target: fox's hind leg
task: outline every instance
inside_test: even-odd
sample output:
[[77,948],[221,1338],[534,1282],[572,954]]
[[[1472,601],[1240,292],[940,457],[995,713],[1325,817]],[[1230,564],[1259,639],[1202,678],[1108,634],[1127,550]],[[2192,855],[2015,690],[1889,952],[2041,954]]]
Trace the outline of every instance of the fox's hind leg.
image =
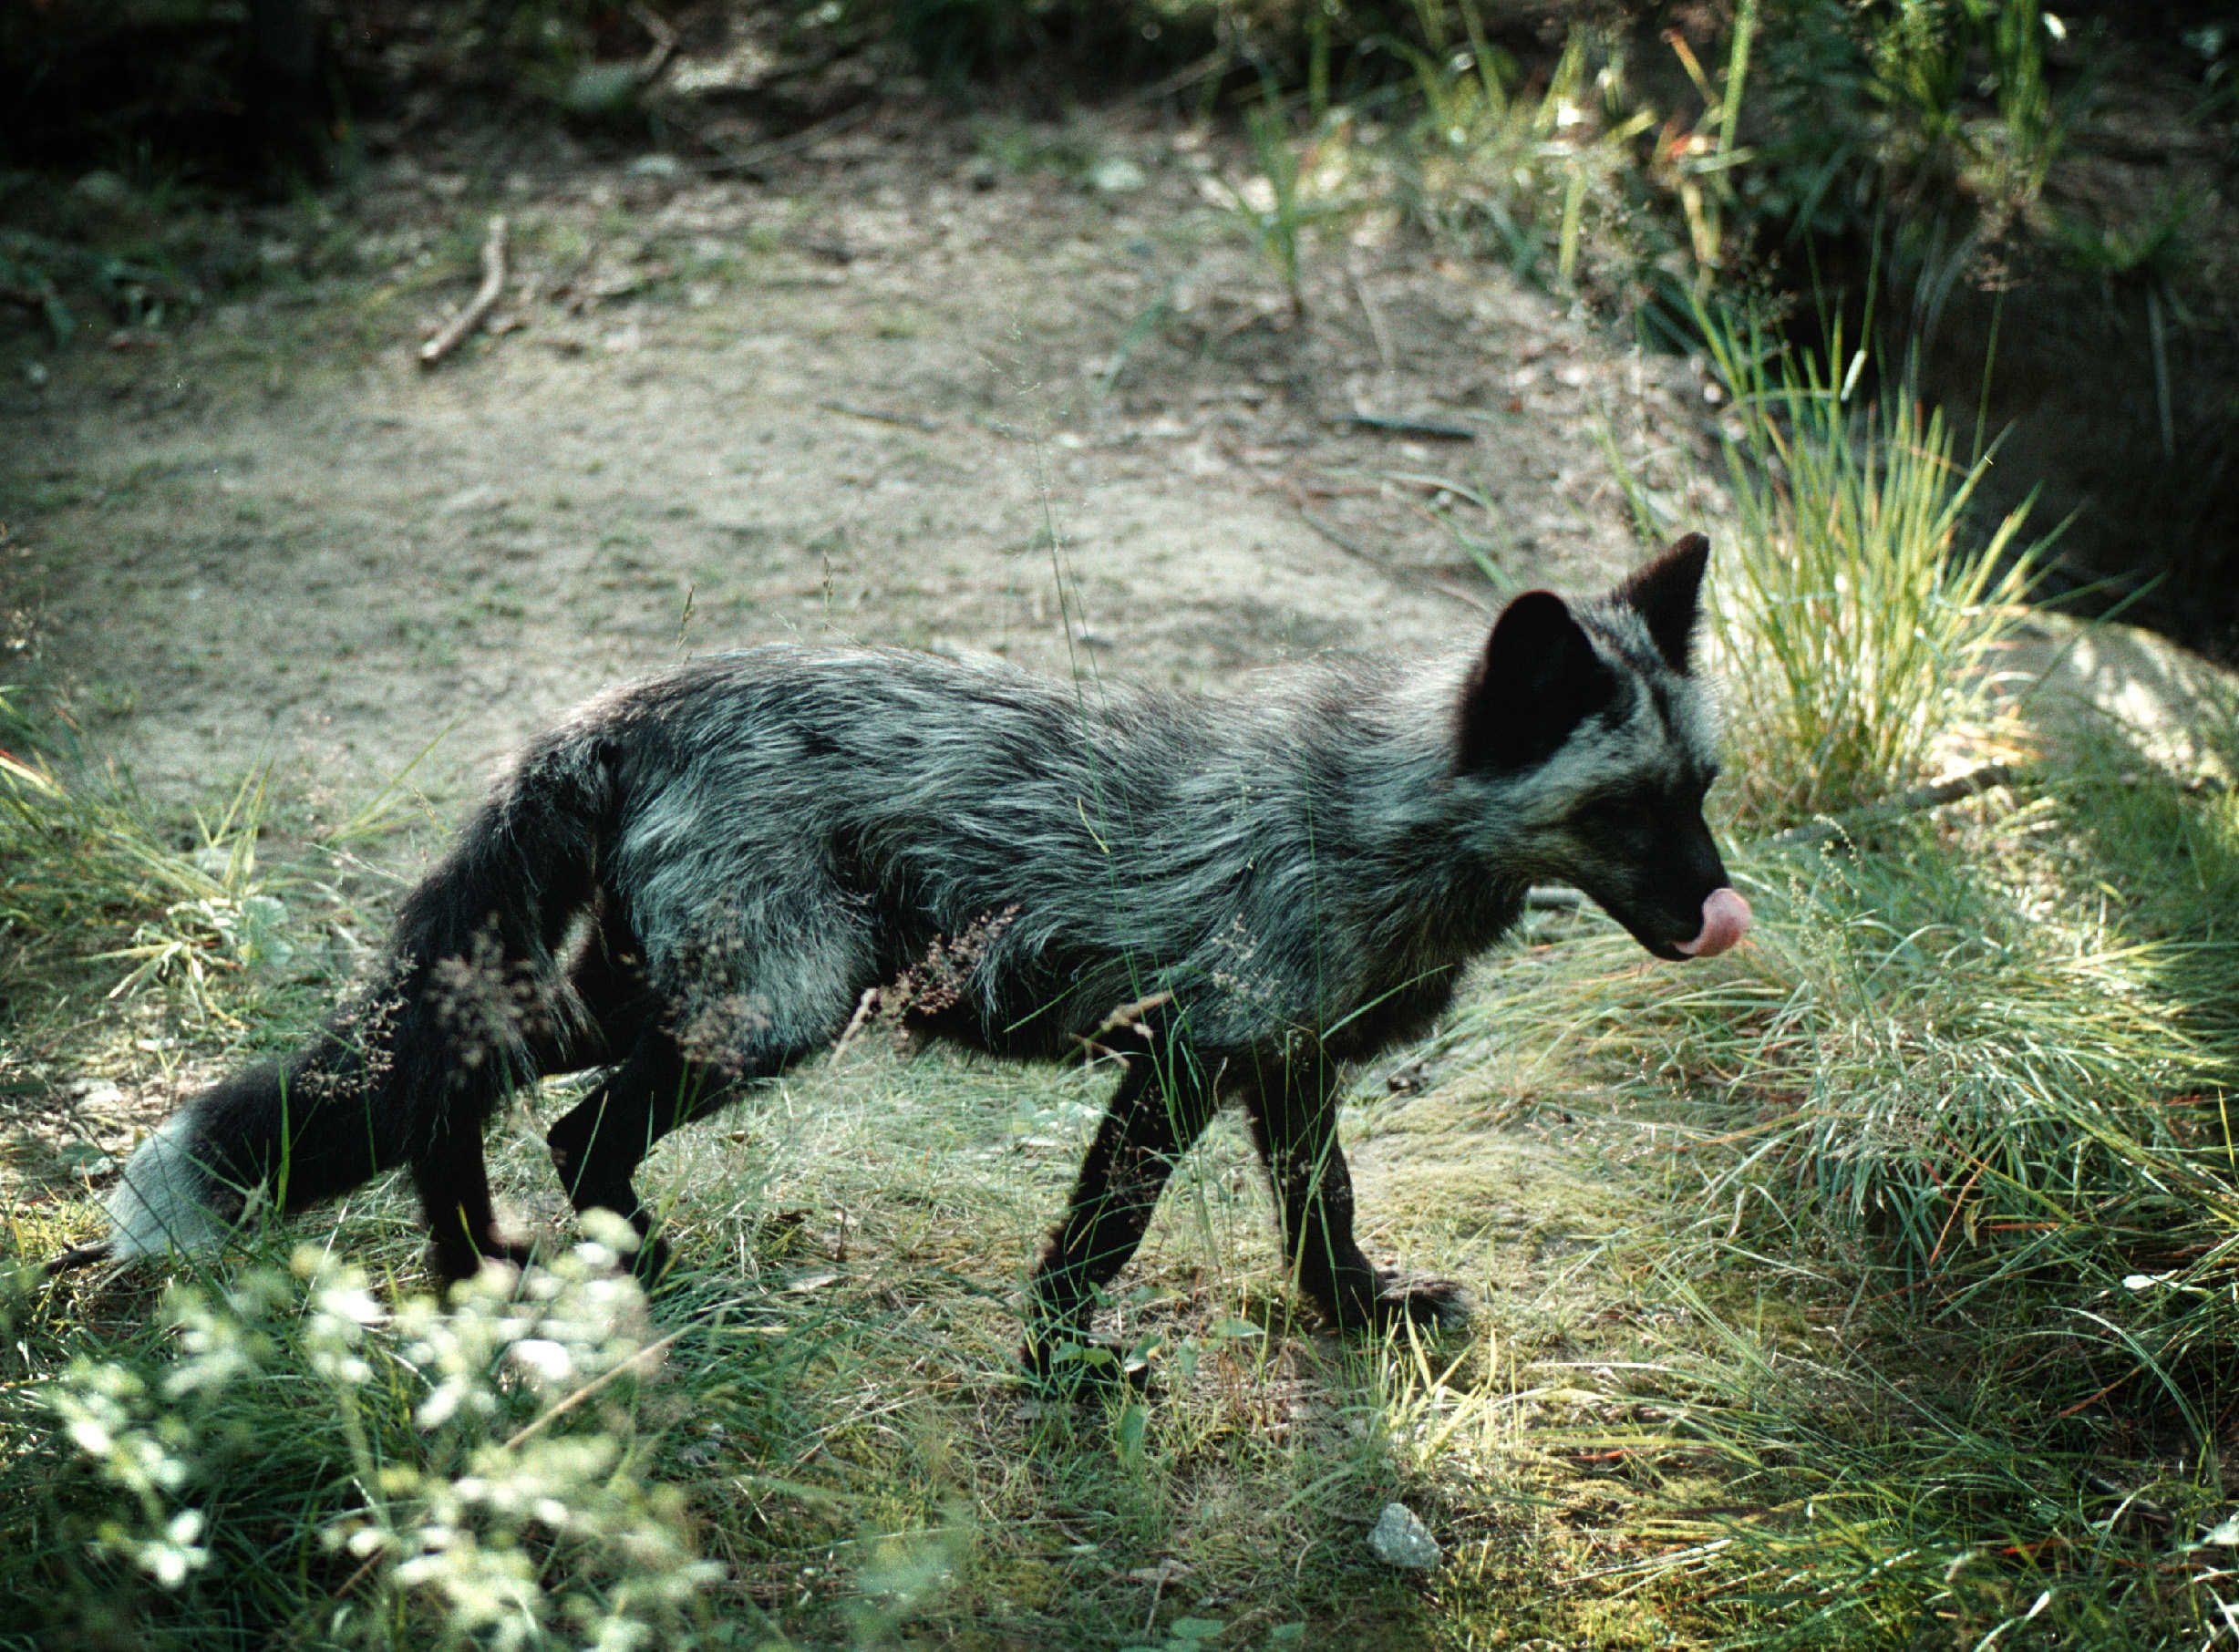
[[1336,1071],[1288,1068],[1264,1073],[1243,1093],[1254,1141],[1276,1193],[1285,1257],[1301,1292],[1342,1329],[1382,1327],[1405,1320],[1424,1324],[1453,1322],[1466,1316],[1466,1295],[1450,1281],[1408,1278],[1373,1266],[1360,1250],[1354,1235],[1355,1205],[1351,1178],[1336,1138]]
[[555,1169],[576,1211],[607,1208],[629,1219],[643,1241],[633,1267],[644,1280],[658,1279],[668,1255],[634,1185],[635,1173],[652,1147],[679,1123],[711,1110],[771,1077],[838,1034],[876,976],[861,905],[813,862],[796,866],[765,856],[750,881],[737,864],[724,835],[708,823],[695,852],[681,851],[641,883],[634,904],[604,909],[599,936],[616,965],[608,983],[614,1010],[604,1024],[608,1048],[598,1059],[620,1063],[546,1133]]
[[614,1211],[630,1220],[643,1241],[633,1269],[649,1282],[666,1272],[668,1253],[634,1185],[635,1172],[653,1146],[680,1122],[720,1106],[748,1086],[779,1071],[800,1051],[773,1046],[713,1064],[691,1060],[666,1028],[645,1027],[627,1058],[548,1131],[547,1143],[562,1184],[577,1212],[597,1207]]
[[[606,913],[570,965],[565,1000],[523,1033],[527,1058],[536,1078],[565,1074],[612,1062],[636,1045],[649,1019],[649,1001],[634,939]],[[412,1165],[413,1178],[429,1224],[429,1259],[432,1270],[448,1282],[470,1277],[487,1258],[526,1265],[532,1247],[503,1236],[492,1207],[480,1127],[447,1119]]]
[[634,1267],[643,1278],[655,1279],[666,1269],[666,1247],[651,1233],[651,1220],[633,1183],[635,1172],[647,1152],[688,1110],[705,1083],[667,1035],[653,1028],[643,1035],[627,1058],[549,1130],[546,1141],[563,1188],[578,1213],[595,1207],[609,1209],[629,1219],[642,1242]]
[[1076,1186],[1064,1216],[1044,1248],[1030,1285],[1027,1332],[1021,1360],[1035,1377],[1049,1376],[1056,1353],[1068,1342],[1084,1340],[1096,1292],[1118,1275],[1138,1249],[1159,1199],[1177,1162],[1202,1133],[1214,1110],[1212,1087],[1147,1048],[1129,1057],[1124,1075],[1080,1168]]
[[410,1170],[429,1226],[428,1262],[432,1271],[443,1281],[455,1282],[471,1277],[487,1259],[527,1265],[532,1247],[503,1237],[493,1209],[480,1126],[448,1121]]

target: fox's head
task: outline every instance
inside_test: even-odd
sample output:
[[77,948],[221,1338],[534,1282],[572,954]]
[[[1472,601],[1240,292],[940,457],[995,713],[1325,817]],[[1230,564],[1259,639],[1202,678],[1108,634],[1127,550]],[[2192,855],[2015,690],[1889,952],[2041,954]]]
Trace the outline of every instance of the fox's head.
[[1485,788],[1485,819],[1501,835],[1501,860],[1534,879],[1574,884],[1601,905],[1654,955],[1671,960],[1721,953],[1739,939],[1750,922],[1748,903],[1731,888],[1701,807],[1718,769],[1715,710],[1691,667],[1690,655],[1709,542],[1697,532],[1680,539],[1598,601],[1573,604],[1544,590],[1520,594],[1503,611],[1461,692],[1455,733],[1456,780]]

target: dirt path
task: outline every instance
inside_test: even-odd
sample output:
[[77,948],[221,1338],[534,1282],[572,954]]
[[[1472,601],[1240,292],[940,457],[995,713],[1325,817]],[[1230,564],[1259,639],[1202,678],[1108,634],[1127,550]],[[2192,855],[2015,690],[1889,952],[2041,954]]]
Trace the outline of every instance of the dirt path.
[[[1214,687],[1257,666],[1328,648],[1429,650],[1478,636],[1505,588],[1599,585],[1637,555],[1594,428],[1602,422],[1677,503],[1694,487],[1701,393],[1683,361],[1639,356],[1497,268],[1447,261],[1393,224],[1362,218],[1305,260],[1304,327],[1228,191],[1247,171],[1201,133],[1116,123],[977,140],[966,126],[903,108],[801,153],[752,185],[563,155],[515,163],[486,148],[383,158],[353,198],[242,219],[279,275],[184,327],[85,344],[0,380],[0,681],[52,689],[98,759],[117,758],[152,798],[212,803],[269,762],[292,828],[347,821],[403,769],[443,823],[505,752],[574,701],[678,656],[784,635],[999,653],[1032,667]],[[41,1040],[16,1169],[47,1183],[67,1135],[120,1149],[202,1070],[163,1077],[135,1058],[120,1091]],[[512,279],[492,330],[427,372],[418,345],[473,289],[485,223],[507,215]],[[1359,410],[1464,431],[1465,439],[1358,424]],[[374,850],[409,874],[412,845]]]
[[[81,346],[0,392],[12,676],[53,683],[94,738],[160,795],[221,781],[267,758],[307,768],[344,807],[441,736],[418,781],[449,797],[526,731],[609,680],[694,653],[788,634],[997,651],[1029,665],[1209,686],[1266,661],[1324,648],[1425,648],[1471,633],[1497,595],[1466,541],[1514,583],[1595,583],[1635,554],[1593,428],[1604,418],[1633,454],[1691,452],[1700,404],[1684,363],[1635,355],[1497,268],[1447,261],[1391,222],[1362,216],[1307,253],[1303,328],[1226,191],[1248,168],[1197,131],[1110,122],[996,144],[919,108],[898,108],[792,157],[761,183],[707,180],[653,163],[396,154],[377,161],[355,198],[281,222],[348,250],[343,273],[284,282],[152,339]],[[466,297],[488,212],[509,215],[513,277],[499,317],[520,325],[424,373],[414,360],[420,326]],[[1467,440],[1359,426],[1359,410],[1474,430]],[[263,255],[284,272],[304,251],[265,224]],[[1684,490],[1686,466],[1662,458],[1652,476]]]

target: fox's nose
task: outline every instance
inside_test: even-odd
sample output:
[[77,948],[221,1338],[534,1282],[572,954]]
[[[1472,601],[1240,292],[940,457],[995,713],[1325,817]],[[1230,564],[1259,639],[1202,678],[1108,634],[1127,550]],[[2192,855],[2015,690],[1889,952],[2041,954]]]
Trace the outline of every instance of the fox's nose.
[[1720,886],[1704,899],[1702,929],[1693,940],[1676,943],[1676,949],[1686,955],[1704,957],[1716,955],[1730,948],[1745,935],[1752,917],[1748,902],[1731,887]]

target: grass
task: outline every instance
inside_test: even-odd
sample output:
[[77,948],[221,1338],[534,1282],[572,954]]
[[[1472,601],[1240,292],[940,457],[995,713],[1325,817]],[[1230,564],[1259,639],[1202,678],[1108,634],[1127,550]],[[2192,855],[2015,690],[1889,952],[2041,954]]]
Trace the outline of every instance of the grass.
[[1619,251],[1618,223],[1629,214],[1624,180],[1635,170],[1629,147],[1656,123],[1652,111],[1626,107],[1620,77],[1583,33],[1574,30],[1540,86],[1488,38],[1477,7],[1460,8],[1460,37],[1450,39],[1442,8],[1425,2],[1415,8],[1423,44],[1393,43],[1409,66],[1410,83],[1393,150],[1392,195],[1432,236],[1474,255],[1499,258],[1527,279],[1610,293],[1624,279],[1605,265],[1630,261],[1637,249]]
[[[2046,766],[2010,802],[1975,804],[1838,852],[1759,847],[1742,862],[1761,926],[1754,945],[1673,986],[1629,965],[1621,935],[1588,936],[1563,970],[1511,965],[1456,1037],[1546,1046],[1522,1115],[1614,1105],[1663,1164],[1674,1219],[1646,1265],[1679,1331],[1649,1366],[1650,1415],[1594,1438],[1597,1448],[1660,1478],[1677,1465],[1711,1471],[1718,1513],[1666,1567],[1705,1598],[1733,1603],[1739,1644],[2162,1647],[2230,1642],[2234,1392],[2239,1392],[2239,1173],[2229,1112],[2235,974],[2227,900],[2239,811],[2227,792],[2189,794],[2111,729]],[[1538,1030],[1560,1017],[1569,1035],[1549,1043]]]
[[[1474,1282],[1485,1305],[1471,1330],[1438,1342],[1341,1346],[1288,1319],[1249,1146],[1227,1125],[1194,1158],[1115,1308],[1122,1333],[1157,1349],[1161,1391],[1082,1409],[1038,1400],[1012,1378],[1016,1279],[1099,1106],[1104,1079],[856,1044],[754,1105],[666,1143],[651,1170],[694,1271],[650,1307],[589,1247],[555,1252],[551,1271],[440,1309],[417,1284],[418,1224],[401,1189],[375,1189],[196,1269],[158,1298],[132,1281],[13,1285],[0,1414],[1,1631],[31,1643],[351,1646],[2205,1646],[2230,1637],[2239,1190],[2226,1103],[2239,996],[2228,913],[2239,881],[2239,799],[2162,772],[2114,728],[2042,762],[2021,788],[1830,849],[1759,845],[1735,857],[1760,921],[1754,945],[1684,972],[1652,966],[1597,916],[1568,916],[1493,963],[1413,1096],[1368,1079],[1347,1115],[1375,1244]],[[165,914],[197,853],[125,801],[85,804],[80,772],[57,759],[13,769],[7,863],[47,866],[37,898],[123,935]],[[147,975],[131,989],[207,1048],[282,1033],[304,1006],[257,999],[252,969]],[[505,1126],[496,1149],[500,1190],[538,1231],[570,1233],[530,1129]],[[1378,1564],[1364,1533],[1393,1499],[1427,1521],[1448,1554],[1422,1579]],[[15,1254],[34,1262],[82,1224],[82,1205],[19,1207]],[[315,906],[295,902],[281,928],[314,955]],[[316,884],[315,850],[256,876]],[[81,960],[121,982],[129,959]]]
[[[1974,521],[1971,506],[1995,450],[1963,459],[1941,411],[1924,407],[1903,375],[1872,401],[1857,391],[1870,367],[1864,348],[1845,351],[1838,326],[1825,355],[1780,346],[1757,323],[1698,303],[1694,323],[1730,406],[1723,439],[1733,509],[1714,586],[1712,635],[1716,667],[1729,685],[1729,769],[1737,819],[1764,828],[1868,806],[1922,780],[1932,770],[1996,749],[1993,664],[2056,536],[2026,539],[2027,501],[1987,526]],[[1694,523],[1668,522],[1606,438],[1604,446],[1645,537],[1656,540]]]
[[[1347,1346],[1291,1319],[1249,1143],[1223,1121],[1179,1178],[1111,1317],[1162,1375],[1156,1393],[1075,1407],[1032,1394],[1013,1375],[1019,1276],[1067,1185],[1109,1080],[1094,1069],[1027,1069],[859,1040],[735,1112],[666,1142],[648,1170],[688,1271],[648,1305],[562,1207],[530,1120],[506,1120],[493,1146],[500,1196],[550,1247],[550,1265],[439,1306],[420,1285],[418,1220],[402,1189],[379,1186],[190,1268],[159,1296],[142,1278],[12,1279],[0,1297],[0,1645],[1002,1647],[2211,1647],[2238,1639],[2239,1156],[2228,1099],[2239,1041],[2239,803],[2115,724],[2033,745],[2007,731],[2016,783],[1939,811],[1799,845],[1779,825],[1900,790],[1982,719],[1970,687],[2027,571],[2015,526],[1970,521],[1971,479],[1932,418],[1852,404],[1842,377],[1718,334],[1736,431],[1716,650],[1736,680],[1769,686],[1740,707],[1728,836],[1759,922],[1750,945],[1681,970],[1653,965],[1597,914],[1560,914],[1494,960],[1420,1070],[1365,1073],[1346,1117],[1372,1247],[1474,1285],[1483,1307],[1466,1333]],[[152,1030],[197,1069],[284,1041],[339,990],[357,911],[350,853],[406,821],[395,786],[317,838],[285,786],[260,777],[167,814],[111,780],[17,696],[0,744],[12,1090],[31,1095],[73,1071],[144,1069]],[[88,1205],[49,1182],[12,1204],[9,1251],[26,1270],[90,1225]],[[1427,1522],[1446,1558],[1421,1576],[1377,1562],[1365,1533],[1392,1500]],[[2239,701],[2191,730],[2209,769],[2239,767]]]
[[[553,1245],[548,1268],[439,1307],[421,1287],[418,1221],[402,1190],[380,1186],[193,1267],[159,1296],[139,1275],[42,1285],[27,1270],[94,1221],[68,1182],[11,1198],[0,1358],[0,1645],[1078,1647],[2206,1647],[2239,1644],[2239,1164],[2228,1100],[2239,1043],[2239,800],[2163,767],[2117,727],[2057,748],[1986,735],[1975,687],[2033,562],[2019,522],[1971,520],[1979,468],[1901,393],[1863,401],[1850,357],[1791,360],[1707,310],[1699,317],[1731,401],[1733,521],[1721,526],[1716,654],[1737,694],[1733,763],[1719,793],[1759,926],[1750,946],[1685,969],[1656,968],[1597,916],[1560,916],[1491,964],[1413,1092],[1367,1073],[1346,1116],[1373,1248],[1469,1280],[1484,1299],[1472,1328],[1439,1341],[1340,1345],[1290,1319],[1249,1145],[1223,1123],[1180,1178],[1112,1315],[1163,1373],[1159,1393],[1078,1408],[1045,1402],[1013,1379],[1016,1289],[1039,1231],[1058,1207],[1108,1080],[859,1045],[664,1147],[649,1170],[689,1272],[648,1306],[563,1211],[526,1119],[499,1129],[500,1194]],[[287,1040],[336,991],[374,906],[346,853],[407,817],[394,788],[315,841],[288,783],[253,776],[184,812],[157,808],[76,752],[49,719],[0,707],[0,1082],[36,1104],[67,1075],[222,1062]],[[1451,231],[1574,277],[1629,133],[1564,118],[1591,96],[1582,54],[1531,98],[1475,38],[1419,60],[1421,201]],[[1986,741],[2026,760],[2014,788],[1816,847],[1771,841],[1784,823],[1872,803]],[[1376,1563],[1363,1536],[1393,1499],[1428,1522],[1447,1558],[1419,1577]],[[1278,274],[1295,294],[1311,198],[1295,166],[1269,201]],[[1712,161],[1735,150],[1748,28],[1704,98]],[[1292,139],[1270,111],[1260,136],[1272,191]],[[2234,718],[2199,735],[2239,764]],[[36,1141],[7,1151],[26,1185],[40,1169]],[[1342,129],[1316,98],[1316,142]]]
[[12,872],[0,901],[0,923],[19,933],[49,934],[84,926],[108,930],[108,944],[91,958],[127,966],[109,992],[119,997],[152,983],[178,981],[198,1015],[224,1014],[211,989],[215,974],[284,964],[291,954],[282,884],[259,872],[257,841],[267,802],[267,776],[252,774],[212,810],[193,811],[176,831],[164,831],[122,776],[77,773],[65,780],[40,750],[37,730],[7,690],[0,690],[0,826]]

